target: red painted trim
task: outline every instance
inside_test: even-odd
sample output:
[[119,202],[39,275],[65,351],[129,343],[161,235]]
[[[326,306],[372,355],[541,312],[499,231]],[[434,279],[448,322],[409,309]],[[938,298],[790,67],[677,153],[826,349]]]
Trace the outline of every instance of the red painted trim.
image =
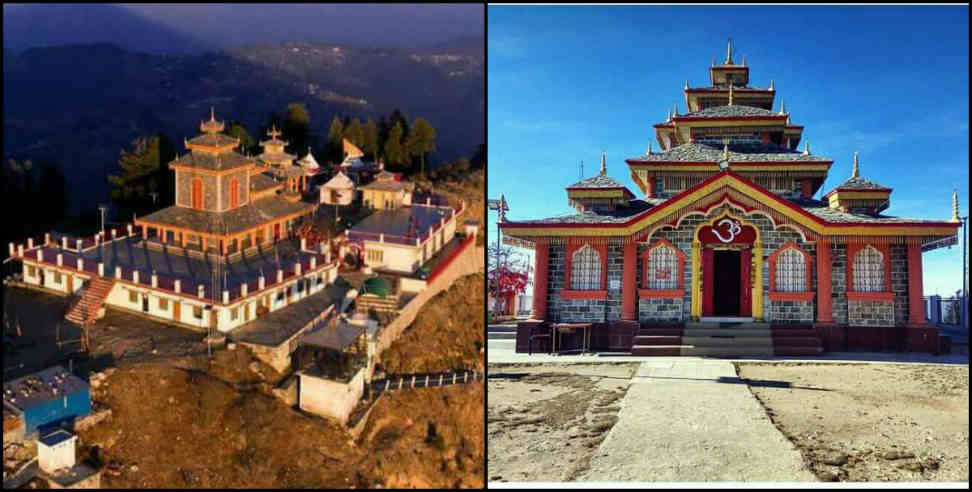
[[[808,164],[813,165],[832,165],[833,161],[819,160],[821,161],[757,161],[735,162],[730,163],[734,167],[780,167],[796,165],[804,165]],[[633,158],[625,161],[629,166],[644,167],[657,165],[674,166],[687,166],[710,165],[717,169],[717,162],[713,161],[644,161]]]
[[[676,275],[677,285],[677,289],[684,290],[684,265],[686,261],[686,255],[669,241],[663,238],[659,238],[648,248],[641,254],[642,264],[642,272],[641,283],[642,287],[647,286],[649,253],[654,249],[661,246],[667,246],[674,250],[677,258],[677,270]],[[643,291],[648,289],[642,288],[639,292]]]
[[769,290],[772,300],[772,294],[776,293],[775,276],[775,272],[776,264],[780,255],[787,249],[794,249],[803,255],[806,269],[805,278],[805,292],[812,294],[811,288],[812,284],[811,278],[813,258],[811,255],[801,248],[794,241],[789,241],[775,251],[767,258],[769,265]]
[[[728,88],[694,88],[684,89],[683,87],[683,92],[691,94],[694,93],[706,94],[719,93],[728,93]],[[745,92],[770,95],[775,92],[775,89],[745,88],[736,88],[734,85],[733,90],[734,93],[738,92],[741,93]]]
[[[749,72],[749,68],[748,65],[720,65],[718,66],[711,66],[709,70],[724,70],[728,71],[737,70]],[[735,86],[734,89],[735,91]]]
[[786,115],[753,115],[749,116],[736,116],[714,117],[700,117],[678,116],[673,117],[673,121],[677,123],[680,122],[708,121],[740,121],[763,120],[776,120],[785,121],[787,117]]
[[532,315],[533,319],[540,320],[546,319],[549,255],[549,247],[547,243],[539,240],[535,245],[534,289],[533,296],[533,311]]
[[672,298],[673,299],[680,299],[684,297],[684,289],[658,290],[638,289],[638,294],[639,298],[664,299]]
[[[846,273],[846,290],[849,300],[852,294],[878,294],[889,293],[893,296],[891,285],[890,265],[891,259],[888,243],[848,243],[847,248]],[[867,246],[871,246],[878,250],[883,256],[882,264],[885,278],[885,291],[876,293],[872,292],[864,293],[859,293],[853,290],[853,265],[856,254]]]
[[831,272],[831,245],[828,239],[824,238],[817,241],[817,321],[821,323],[833,323],[831,291],[832,293]]
[[592,290],[588,291],[574,290],[562,290],[560,294],[562,299],[573,300],[602,300],[607,298],[607,290]]
[[812,197],[813,193],[812,186],[812,182],[810,178],[805,178],[801,180],[801,194],[803,198],[808,199]]
[[908,269],[907,273],[909,282],[908,287],[909,309],[909,323],[914,324],[926,324],[924,305],[922,301],[923,289],[921,245],[912,243],[907,246],[908,264]]
[[745,317],[751,316],[752,312],[752,290],[751,281],[752,255],[752,250],[747,248],[741,251],[740,258],[740,298],[739,315]]
[[663,203],[632,217],[624,223],[608,224],[545,223],[541,224],[524,222],[503,222],[502,229],[528,228],[593,228],[614,229],[626,227],[635,222],[656,214],[662,215],[667,212],[677,200],[725,176],[729,176],[755,189],[763,197],[753,197],[762,202],[771,201],[790,209],[820,224],[832,227],[843,227],[880,226],[884,225],[898,227],[945,227],[954,229],[958,227],[957,223],[945,222],[907,222],[888,224],[858,223],[834,223],[826,221],[814,215],[786,200],[777,196],[759,185],[729,170],[724,170],[687,189]]
[[439,275],[461,254],[466,250],[475,238],[473,235],[469,235],[457,249],[452,252],[448,258],[441,262],[439,264],[428,276],[427,283],[430,283]]
[[636,266],[637,243],[630,239],[624,246],[623,253],[622,295],[621,320],[637,321],[636,290]]
[[824,199],[835,193],[840,191],[855,192],[886,192],[890,193],[894,190],[891,188],[867,188],[869,189],[850,188],[839,187],[830,191],[823,196]]
[[861,301],[878,301],[891,302],[894,298],[894,292],[851,292],[849,291],[846,293],[848,300]]
[[814,291],[802,292],[770,292],[769,294],[769,299],[776,301],[812,301],[814,297]]
[[601,261],[601,271],[602,275],[601,284],[601,290],[606,291],[607,263],[607,243],[594,243],[590,241],[572,238],[568,242],[565,262],[566,268],[565,275],[564,292],[570,290],[570,282],[571,266],[573,253],[588,243],[600,255]]

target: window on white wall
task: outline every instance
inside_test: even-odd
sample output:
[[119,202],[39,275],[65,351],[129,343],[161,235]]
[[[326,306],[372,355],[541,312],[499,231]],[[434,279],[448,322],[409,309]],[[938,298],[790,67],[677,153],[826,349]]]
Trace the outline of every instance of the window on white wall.
[[804,255],[795,249],[789,248],[781,252],[777,261],[775,273],[776,277],[775,282],[776,290],[782,292],[802,292],[806,290],[806,267]]
[[880,292],[884,290],[885,283],[884,274],[883,254],[872,246],[867,246],[856,253],[853,264],[853,289],[857,292]]
[[677,259],[675,251],[672,247],[665,245],[661,245],[656,247],[649,252],[648,263],[648,276],[646,284],[646,289],[659,290],[665,290],[676,289],[677,285]]
[[600,290],[601,286],[601,261],[600,254],[589,245],[584,245],[573,253],[571,261],[571,267],[570,290]]

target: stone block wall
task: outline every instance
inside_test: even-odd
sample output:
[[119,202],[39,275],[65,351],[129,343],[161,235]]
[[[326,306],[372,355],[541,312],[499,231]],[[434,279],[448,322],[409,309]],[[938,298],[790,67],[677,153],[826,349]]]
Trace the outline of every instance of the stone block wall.
[[907,244],[892,244],[889,248],[891,259],[891,282],[892,290],[895,294],[893,303],[894,317],[895,324],[899,326],[903,326],[907,324],[909,317],[908,278]]
[[848,322],[848,300],[846,296],[846,278],[847,248],[845,244],[832,245],[831,256],[832,310],[832,315],[834,322],[839,325],[846,325]]
[[202,182],[203,188],[203,209],[210,211],[215,211],[217,202],[217,187],[218,181],[215,175],[195,173],[180,170],[176,172],[177,205],[185,207],[191,207],[191,196],[192,182],[195,178],[199,178]]
[[894,326],[895,320],[895,316],[893,303],[882,301],[860,301],[852,300],[848,302],[848,324],[854,326]]
[[[621,296],[620,283],[622,278],[623,260],[623,249],[620,243],[612,241],[608,244],[607,273],[607,298],[594,300],[574,299],[562,299],[560,293],[565,289],[566,243],[552,244],[549,247],[548,286],[548,299],[547,316],[550,321],[557,322],[598,322],[611,321],[620,319]],[[618,289],[611,289],[612,280],[619,284]]]
[[770,301],[770,304],[763,309],[767,312],[766,320],[778,323],[813,323],[815,315],[815,306],[813,301]]
[[680,322],[684,320],[683,299],[663,299],[641,298],[638,304],[638,318],[640,322],[660,321],[665,322]]

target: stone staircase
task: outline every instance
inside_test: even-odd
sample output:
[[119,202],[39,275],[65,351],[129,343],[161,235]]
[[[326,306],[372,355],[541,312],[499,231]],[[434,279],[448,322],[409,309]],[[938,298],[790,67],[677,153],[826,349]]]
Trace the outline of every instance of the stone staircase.
[[773,325],[748,321],[706,321],[688,322],[683,325],[642,325],[633,341],[631,354],[638,356],[711,356],[718,357],[796,355],[815,355],[823,353],[822,343],[811,326],[783,325]]
[[92,324],[103,315],[104,302],[115,283],[115,279],[108,279],[96,276],[92,278],[79,294],[75,301],[71,303],[65,317],[69,321],[83,326]]

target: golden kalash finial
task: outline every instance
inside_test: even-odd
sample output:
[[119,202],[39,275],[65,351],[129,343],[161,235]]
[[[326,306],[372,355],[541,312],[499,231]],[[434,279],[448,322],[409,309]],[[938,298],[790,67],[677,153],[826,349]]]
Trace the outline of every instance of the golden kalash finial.
[[785,103],[783,98],[781,96],[781,104],[779,112],[780,116],[781,115],[785,114]]
[[774,80],[772,78],[769,86],[769,90],[775,90],[774,84]]
[[809,140],[806,140],[805,143],[805,148],[803,154],[804,155],[810,155],[810,151]]
[[732,57],[732,43],[730,38],[727,43],[727,49],[726,56],[725,65],[731,65],[733,64]]
[[275,123],[270,131],[269,129],[267,135],[274,139],[280,135],[281,135],[281,132],[276,129],[275,125]]
[[953,214],[951,220],[953,222],[960,222],[959,213],[959,207],[958,200],[957,189],[953,187]]
[[859,176],[859,163],[858,152],[856,149],[854,153],[852,173],[851,178],[858,178]]
[[731,106],[733,105],[733,86],[731,82],[729,84],[728,105]]
[[214,112],[214,108],[215,107],[211,106],[211,115],[210,120],[200,123],[200,129],[205,133],[217,133],[223,131],[224,127],[225,127],[223,122],[219,122],[215,120]]
[[728,161],[729,157],[729,151],[728,147],[729,139],[728,137],[723,137],[724,148],[723,151],[723,160]]
[[601,163],[600,174],[605,176],[606,172],[606,153],[602,151],[601,159]]

